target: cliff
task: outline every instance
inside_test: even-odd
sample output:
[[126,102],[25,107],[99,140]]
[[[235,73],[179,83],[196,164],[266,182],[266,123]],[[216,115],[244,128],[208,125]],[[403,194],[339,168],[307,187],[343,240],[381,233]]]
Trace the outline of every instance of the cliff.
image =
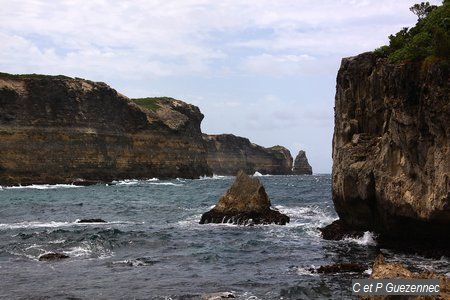
[[294,161],[294,166],[292,170],[292,173],[296,175],[312,175],[312,168],[307,159],[305,151],[301,150],[300,150]]
[[372,53],[365,53],[357,56],[343,59],[337,77],[335,105],[335,127],[333,141],[333,199],[336,210],[341,219],[353,228],[374,230],[390,237],[415,240],[428,239],[436,243],[448,243],[450,235],[450,131],[449,72],[448,63],[440,61],[433,63],[416,62],[392,64],[385,59],[379,58]]
[[153,100],[155,109],[142,108],[104,83],[62,76],[24,75],[12,75],[0,73],[0,185],[43,183],[69,183],[79,179],[107,181],[120,178],[173,178],[177,177],[194,178],[210,173],[206,160],[206,147],[201,135],[200,124],[203,117],[198,108],[180,101],[166,98]]
[[208,135],[204,134],[203,137],[207,144],[207,161],[209,166],[214,174],[223,175],[236,175],[239,170],[243,170],[246,174],[253,174],[257,171],[263,174],[281,175],[286,174],[291,174],[292,164],[292,157],[289,150],[281,146],[275,146],[270,148],[266,148],[252,143],[246,138],[235,136],[231,134],[213,135]]

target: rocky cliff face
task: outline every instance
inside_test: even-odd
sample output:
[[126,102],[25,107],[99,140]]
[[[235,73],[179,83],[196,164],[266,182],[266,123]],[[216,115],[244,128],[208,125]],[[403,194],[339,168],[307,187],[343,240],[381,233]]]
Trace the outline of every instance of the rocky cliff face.
[[239,170],[243,170],[247,174],[253,174],[257,171],[263,174],[271,174],[276,175],[291,174],[292,166],[292,157],[289,150],[281,146],[275,146],[268,149],[252,143],[247,138],[238,137],[231,134],[224,134],[222,135],[203,135],[205,142],[206,140],[208,151],[207,158],[208,164],[214,174],[221,175],[236,175]]
[[302,150],[301,149],[295,159],[294,164],[293,171],[292,169],[293,174],[300,175],[306,174],[307,175],[311,175],[312,173],[312,168],[307,159],[305,151]]
[[168,178],[180,177],[195,178],[209,173],[206,158],[206,148],[200,130],[200,123],[203,117],[198,108],[180,101],[167,99],[159,101],[157,109],[151,110],[140,107],[105,84],[81,79],[74,79],[62,76],[20,75],[0,74],[0,185],[71,182],[77,178],[108,181],[119,178],[149,178],[153,177]]
[[359,56],[343,59],[337,78],[335,110],[335,128],[333,142],[333,199],[336,210],[342,220],[354,228],[371,229],[392,237],[410,239],[430,238],[437,242],[450,241],[450,133],[449,68],[442,63],[428,64],[414,63],[390,64],[371,53],[364,53]]

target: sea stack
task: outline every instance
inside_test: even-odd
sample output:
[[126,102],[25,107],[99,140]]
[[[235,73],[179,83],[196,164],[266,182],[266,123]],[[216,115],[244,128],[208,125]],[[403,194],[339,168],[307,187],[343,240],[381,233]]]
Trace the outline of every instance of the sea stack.
[[312,168],[308,161],[307,157],[306,156],[306,152],[302,150],[301,149],[295,159],[293,168],[292,173],[296,175],[312,175]]
[[450,88],[450,70],[446,61],[393,63],[372,53],[364,53],[358,56],[343,59],[337,77],[335,105],[335,124],[333,142],[332,196],[335,208],[341,220],[354,229],[371,230],[396,240],[402,239],[419,243],[426,240],[430,241],[430,245],[448,248],[450,240],[450,108],[449,102]]
[[254,224],[273,224],[284,225],[290,221],[289,217],[276,210],[271,209],[271,203],[267,194],[263,186],[257,178],[252,178],[247,175],[242,170],[237,173],[235,181],[231,187],[219,200],[215,207],[201,216],[200,224],[215,223],[232,223],[241,225]]

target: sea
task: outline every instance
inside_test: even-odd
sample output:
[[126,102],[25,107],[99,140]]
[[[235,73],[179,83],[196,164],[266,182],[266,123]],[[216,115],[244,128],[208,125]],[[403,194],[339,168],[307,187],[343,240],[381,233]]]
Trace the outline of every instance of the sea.
[[[41,185],[0,187],[0,299],[201,299],[210,293],[229,292],[237,299],[356,299],[351,292],[351,279],[369,277],[374,258],[381,251],[389,261],[400,261],[414,270],[428,270],[444,273],[449,271],[449,258],[429,259],[418,255],[398,253],[378,247],[373,233],[367,231],[362,238],[328,241],[321,239],[318,227],[326,225],[337,219],[331,197],[331,175],[324,174],[308,176],[257,176],[265,187],[274,208],[291,217],[289,225],[240,226],[228,224],[199,224],[201,214],[211,209],[233,182],[234,177],[216,176],[192,180],[179,179],[171,180],[126,180],[84,187],[69,185]],[[322,265],[347,262],[358,263],[368,267],[364,273],[318,274],[311,270]],[[66,253],[70,258],[58,261],[38,261],[39,256],[49,252]],[[100,218],[108,222],[80,224],[77,219]]]

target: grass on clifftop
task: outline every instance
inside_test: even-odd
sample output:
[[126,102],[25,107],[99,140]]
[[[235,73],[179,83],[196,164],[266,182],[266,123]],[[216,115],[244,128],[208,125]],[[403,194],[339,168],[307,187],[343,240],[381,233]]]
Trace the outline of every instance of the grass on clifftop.
[[137,98],[131,99],[132,101],[142,107],[147,109],[151,111],[155,111],[160,107],[159,102],[160,101],[166,99],[166,97],[147,97],[145,98]]
[[43,79],[47,78],[66,79],[72,79],[72,78],[67,76],[61,75],[53,75],[35,74],[36,73],[30,74],[12,74],[0,72],[0,77],[7,78],[15,79],[28,78]]
[[409,9],[418,16],[418,20],[415,26],[411,28],[404,28],[394,35],[389,35],[389,44],[376,49],[374,52],[378,56],[386,58],[393,63],[409,61],[417,61],[428,60],[426,61],[443,60],[448,61],[450,58],[450,0],[444,0],[441,6],[430,5],[429,2],[424,2],[414,5]]

